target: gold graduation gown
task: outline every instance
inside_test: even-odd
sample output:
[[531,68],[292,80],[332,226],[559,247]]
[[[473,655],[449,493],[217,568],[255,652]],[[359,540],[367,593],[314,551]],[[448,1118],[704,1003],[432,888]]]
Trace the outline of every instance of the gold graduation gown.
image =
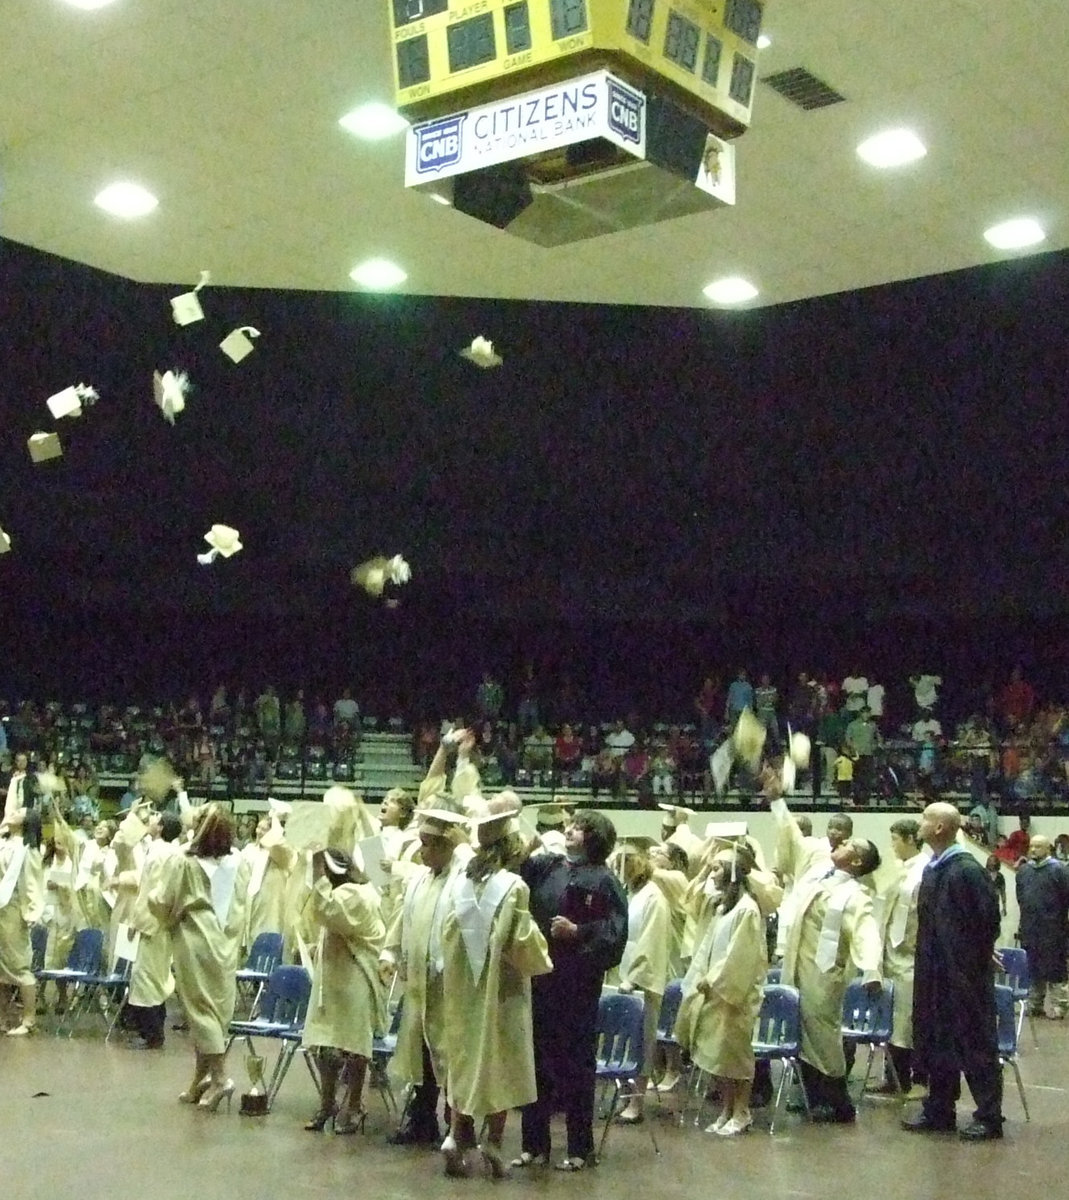
[[870,890],[844,872],[837,871],[831,876],[798,885],[792,906],[791,919],[784,933],[783,983],[798,988],[801,1002],[801,1058],[826,1075],[841,1078],[847,1074],[841,1036],[843,1000],[847,984],[859,970],[864,983],[881,980],[882,947]]
[[528,1104],[537,1098],[534,1065],[530,978],[553,970],[545,939],[529,912],[529,889],[519,876],[503,870],[476,884],[462,875],[450,891],[442,932],[444,967],[444,1031],[448,1071],[446,1093],[449,1103],[462,1114],[476,1118]]
[[154,839],[147,847],[138,892],[129,923],[140,935],[131,976],[129,999],[130,1004],[139,1007],[152,1007],[164,1003],[174,991],[174,980],[172,970],[172,942],[170,930],[162,925],[149,909],[149,895],[159,882],[168,862],[183,851],[178,843]]
[[893,1045],[909,1049],[913,1044],[912,1020],[914,973],[917,933],[917,897],[924,868],[930,859],[924,853],[918,853],[904,864],[904,869],[892,885],[885,898],[883,925],[883,974],[894,986],[893,1022],[891,1041]]
[[[227,1043],[227,1030],[234,1013],[240,935],[243,927],[248,867],[235,853],[222,860],[201,860],[184,852],[168,860],[148,898],[149,909],[164,928],[171,930],[176,988],[190,1027],[191,1039],[198,1052],[209,1055],[224,1054]],[[213,866],[234,871],[234,883],[229,896],[219,895],[220,914],[216,912],[210,871]]]
[[0,840],[0,882],[5,879],[9,867],[13,870],[16,859],[21,857],[10,898],[0,908],[0,983],[22,986],[33,984],[30,930],[41,918],[44,907],[44,890],[42,858],[39,850],[25,847],[21,836]]
[[[745,890],[729,913],[722,913],[717,906],[684,980],[684,993],[675,1027],[675,1036],[701,1070],[722,1078],[742,1080],[753,1079],[754,1068],[752,1045],[753,1028],[762,1000],[762,991],[767,969],[765,922],[754,898]],[[696,989],[704,981],[713,992],[708,998]]]
[[385,929],[380,913],[379,894],[372,884],[345,883],[332,888],[329,879],[319,878],[311,890],[307,907],[310,927],[315,931],[317,947],[310,1000],[303,1035],[303,1045],[332,1048],[370,1059],[374,1033],[383,1029],[385,1021],[385,998],[378,976],[378,958],[384,942]]

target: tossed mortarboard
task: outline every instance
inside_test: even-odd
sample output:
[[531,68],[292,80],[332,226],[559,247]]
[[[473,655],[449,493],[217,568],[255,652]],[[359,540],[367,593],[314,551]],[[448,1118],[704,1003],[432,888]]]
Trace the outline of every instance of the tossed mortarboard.
[[62,447],[58,435],[54,433],[37,432],[31,435],[27,443],[31,459],[35,464],[62,456]]
[[210,271],[202,270],[200,276],[200,280],[190,292],[184,293],[171,299],[171,303],[173,318],[177,325],[184,326],[204,319],[204,313],[197,294],[210,280]]
[[197,556],[197,561],[203,565],[211,564],[218,556],[229,558],[243,549],[239,533],[236,529],[222,524],[213,524],[204,538],[211,548],[208,552]]
[[189,390],[189,379],[187,373],[168,370],[162,374],[158,371],[154,371],[153,380],[154,400],[166,420],[173,425],[175,415],[184,410],[186,394]]
[[426,808],[428,809],[417,809],[416,814],[419,834],[429,836],[449,836],[467,824],[467,817],[463,814],[444,809]]
[[502,366],[503,358],[494,351],[493,342],[481,336],[476,336],[470,345],[459,352],[461,356],[467,359],[482,370]]
[[790,734],[789,741],[789,755],[797,769],[804,770],[809,766],[811,754],[811,740],[804,732],[795,732]]
[[164,800],[169,792],[175,785],[177,777],[173,768],[169,761],[163,758],[159,758],[149,763],[140,773],[138,777],[138,788],[141,794],[157,803]]
[[231,332],[220,344],[220,350],[235,363],[239,363],[253,351],[254,347],[251,339],[260,337],[260,331],[251,326],[241,326]]
[[0,554],[2,554],[10,552],[12,543],[9,535],[0,527]]
[[741,759],[754,771],[758,767],[767,735],[765,727],[754,715],[748,707],[743,709],[739,716],[732,736],[732,740],[737,756]]
[[658,808],[662,810],[665,815],[662,819],[662,824],[675,826],[687,824],[689,818],[695,815],[693,810],[682,806],[664,803],[659,803]]
[[376,556],[354,567],[350,573],[351,582],[376,598],[381,597],[387,582],[399,585],[409,582],[411,575],[411,568],[401,555],[396,555],[391,558]]
[[99,397],[97,391],[89,385],[79,383],[68,387],[48,398],[46,404],[53,417],[58,420],[64,417],[79,417],[84,409],[92,406]]

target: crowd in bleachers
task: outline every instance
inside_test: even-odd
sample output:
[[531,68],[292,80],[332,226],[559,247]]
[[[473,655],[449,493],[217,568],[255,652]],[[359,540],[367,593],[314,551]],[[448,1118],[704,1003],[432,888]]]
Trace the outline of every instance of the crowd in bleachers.
[[[800,672],[787,688],[741,669],[726,685],[717,675],[707,676],[691,706],[674,720],[653,720],[633,710],[594,720],[581,690],[569,679],[549,688],[529,666],[509,689],[487,672],[457,724],[470,724],[477,732],[476,759],[491,785],[587,792],[593,796],[652,804],[658,797],[675,795],[711,799],[717,787],[709,760],[747,707],[766,730],[768,754],[782,749],[788,728],[808,735],[815,746],[810,770],[798,787],[816,796],[840,797],[846,806],[929,798],[941,794],[968,796],[973,807],[991,802],[1036,809],[1069,802],[1069,717],[1064,703],[1039,698],[1018,668],[1003,686],[945,703],[939,675],[919,674],[889,690],[857,668],[840,681]],[[275,783],[351,782],[358,777],[364,734],[375,730],[411,736],[413,763],[426,766],[436,750],[443,723],[398,715],[364,716],[350,688],[332,702],[298,692],[283,699],[271,685],[256,694],[217,687],[210,699],[123,706],[0,701],[0,766],[18,750],[67,779],[71,797],[92,796],[100,776],[132,776],[146,758],[166,756],[194,790],[217,796],[267,795]],[[756,794],[756,775],[739,765],[729,783],[743,803]]]

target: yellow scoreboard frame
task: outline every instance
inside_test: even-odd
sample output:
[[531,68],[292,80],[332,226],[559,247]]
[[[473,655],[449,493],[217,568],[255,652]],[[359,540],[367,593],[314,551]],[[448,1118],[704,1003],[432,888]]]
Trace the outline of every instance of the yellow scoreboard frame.
[[641,88],[665,91],[724,138],[739,136],[750,123],[756,75],[757,42],[765,0],[388,0],[393,30],[393,61],[396,108],[414,120],[425,120],[576,75],[595,67],[608,67]]

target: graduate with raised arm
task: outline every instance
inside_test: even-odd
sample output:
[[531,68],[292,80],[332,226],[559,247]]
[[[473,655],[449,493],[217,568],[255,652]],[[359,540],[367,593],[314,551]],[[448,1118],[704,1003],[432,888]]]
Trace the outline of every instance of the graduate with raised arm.
[[18,988],[22,1007],[21,1021],[5,1031],[10,1038],[31,1034],[36,1029],[36,982],[32,969],[32,953],[30,930],[40,920],[44,907],[43,867],[40,851],[41,831],[40,811],[35,808],[11,810],[0,822],[0,834],[7,834],[0,841],[0,984]]
[[[782,982],[798,989],[801,1001],[801,1067],[813,1121],[828,1123],[852,1123],[857,1115],[847,1090],[847,1070],[842,1039],[842,1007],[847,984],[859,971],[867,990],[878,992],[881,986],[882,941],[874,914],[871,891],[857,881],[879,868],[880,856],[875,846],[863,838],[849,838],[831,851],[829,867],[823,875],[804,871],[784,912]],[[803,836],[779,791],[771,772],[765,779],[766,794],[773,796],[770,806],[781,835],[794,850],[800,854]]]

